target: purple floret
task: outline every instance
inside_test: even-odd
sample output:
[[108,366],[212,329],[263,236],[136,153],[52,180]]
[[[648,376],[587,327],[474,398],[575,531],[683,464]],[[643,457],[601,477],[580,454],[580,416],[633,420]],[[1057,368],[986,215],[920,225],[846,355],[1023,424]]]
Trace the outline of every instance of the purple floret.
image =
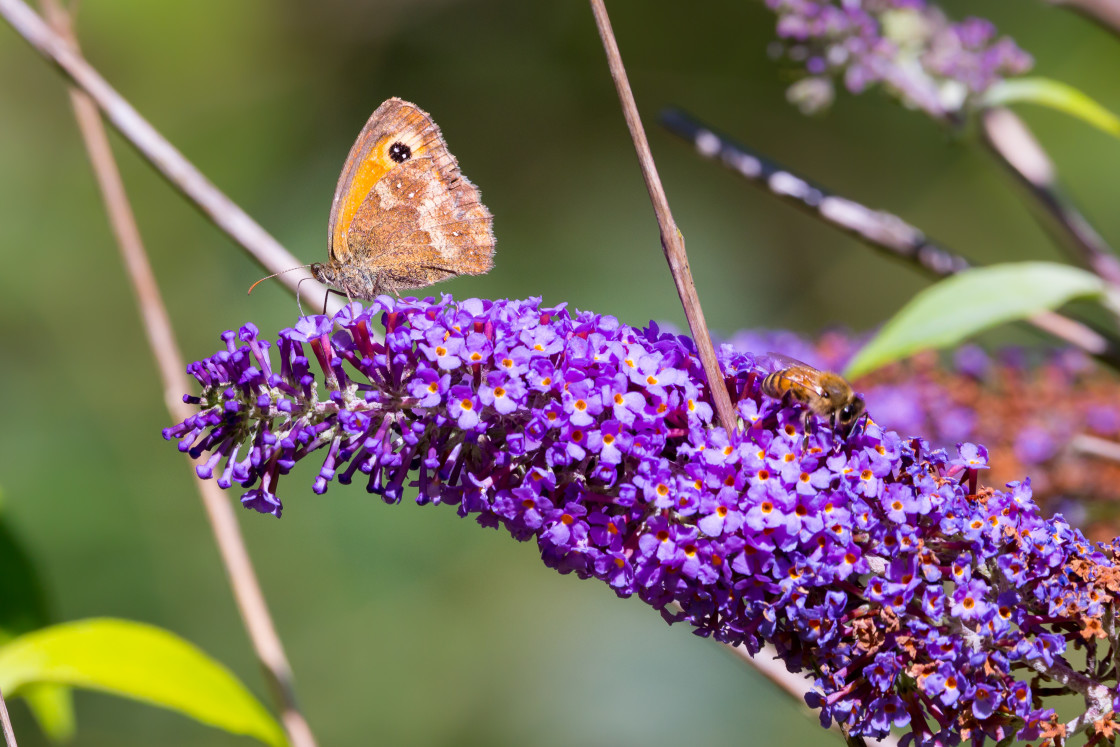
[[921,109],[938,119],[949,119],[1003,79],[1025,73],[1033,66],[1033,59],[1008,37],[998,37],[994,26],[985,19],[967,18],[959,22],[949,21],[938,7],[923,0],[767,0],[767,5],[777,14],[777,36],[783,41],[778,45],[787,58],[803,66],[809,76],[790,88],[789,99],[809,113],[831,104],[833,79],[842,80],[849,92],[858,93],[879,84],[908,105]]

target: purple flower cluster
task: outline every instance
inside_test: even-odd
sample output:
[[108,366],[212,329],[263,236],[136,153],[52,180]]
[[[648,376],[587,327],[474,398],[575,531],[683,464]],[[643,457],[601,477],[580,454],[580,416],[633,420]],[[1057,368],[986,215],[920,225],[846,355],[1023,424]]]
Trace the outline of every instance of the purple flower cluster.
[[[1115,444],[1120,435],[1120,388],[1115,377],[1078,350],[1009,347],[990,354],[973,345],[965,345],[949,357],[926,353],[882,370],[855,382],[876,420],[884,429],[923,435],[934,447],[949,448],[962,441],[983,442],[991,452],[991,482],[999,484],[1030,472],[1035,501],[1048,508],[1058,507],[1077,525],[1084,526],[1093,507],[1120,500],[1120,465],[1083,448],[1085,442]],[[837,331],[829,332],[812,341],[787,331],[744,331],[731,338],[730,343],[740,349],[777,351],[826,370],[843,370],[866,338]],[[1099,538],[1111,538],[1117,531],[1112,524],[1093,529]]]
[[832,79],[841,77],[848,90],[858,94],[874,84],[881,84],[909,105],[917,107],[942,120],[970,104],[974,98],[1005,77],[1027,73],[1034,61],[1008,37],[997,37],[995,27],[985,19],[969,18],[957,23],[950,22],[938,8],[922,0],[766,0],[769,7],[778,14],[777,34],[783,41],[779,51],[804,66],[809,76],[790,88],[790,98],[808,112],[822,108],[832,102]]
[[[380,297],[365,310],[353,303],[333,318],[309,317],[279,334],[278,361],[252,325],[224,335],[227,348],[189,368],[202,387],[197,414],[163,433],[197,459],[199,475],[247,488],[244,505],[279,516],[278,480],[301,459],[320,449],[326,454],[312,489],[322,494],[333,479],[349,484],[357,475],[387,502],[398,502],[411,486],[419,503],[450,503],[485,526],[503,528],[519,540],[535,539],[548,567],[605,582],[620,596],[638,595],[671,622],[686,621],[698,634],[756,651],[771,644],[792,670],[812,673],[811,705],[820,709],[822,722],[839,721],[854,735],[878,736],[904,726],[918,745],[1035,737],[1057,727],[1037,682],[1076,689],[1097,677],[1096,640],[1112,622],[1105,614],[1115,583],[1114,548],[1094,548],[1063,519],[1044,519],[1032,501],[1029,481],[1010,483],[1006,492],[976,486],[988,456],[982,447],[962,443],[955,457],[866,421],[847,436],[832,432],[821,419],[806,434],[801,407],[762,396],[758,388],[770,364],[724,345],[720,360],[740,418],[733,432],[715,426],[700,364],[687,337],[625,326],[612,317],[540,306],[540,301],[414,301]],[[1071,641],[1093,652],[1081,673],[1062,656]],[[328,394],[321,397],[312,372],[312,356],[324,374]]]

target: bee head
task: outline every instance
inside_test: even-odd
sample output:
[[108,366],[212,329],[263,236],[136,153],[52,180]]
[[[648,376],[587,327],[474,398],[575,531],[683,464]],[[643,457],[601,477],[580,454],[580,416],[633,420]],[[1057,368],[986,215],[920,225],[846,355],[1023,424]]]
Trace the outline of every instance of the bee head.
[[843,426],[848,427],[855,423],[863,413],[865,408],[865,404],[863,399],[856,394],[839,412],[837,419],[838,423]]

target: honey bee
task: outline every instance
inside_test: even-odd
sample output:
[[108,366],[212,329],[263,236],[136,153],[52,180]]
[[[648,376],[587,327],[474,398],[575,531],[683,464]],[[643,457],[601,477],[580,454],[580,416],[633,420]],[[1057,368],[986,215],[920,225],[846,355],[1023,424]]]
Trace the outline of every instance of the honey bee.
[[818,370],[802,362],[774,353],[768,353],[766,357],[781,367],[767,375],[761,384],[761,391],[765,396],[784,401],[788,399],[806,406],[804,420],[807,433],[810,413],[828,418],[831,426],[835,430],[838,424],[847,434],[864,412],[865,404],[863,399],[855,394],[850,384],[839,374]]

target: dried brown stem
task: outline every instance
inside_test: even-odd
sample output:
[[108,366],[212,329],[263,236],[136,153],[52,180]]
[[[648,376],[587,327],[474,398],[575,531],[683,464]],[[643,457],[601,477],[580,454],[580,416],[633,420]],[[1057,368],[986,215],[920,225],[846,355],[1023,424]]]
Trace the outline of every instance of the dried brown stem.
[[2,730],[6,747],[17,747],[16,738],[10,720],[10,718],[2,692],[0,692],[0,726]]
[[1120,36],[1120,0],[1048,0],[1051,4],[1071,9],[1097,23],[1104,28]]
[[[29,44],[55,65],[80,89],[88,95],[109,121],[135,149],[159,171],[173,187],[199,208],[202,213],[246,251],[270,273],[288,270],[302,264],[263,228],[223,193],[159,133],[86,62],[78,51],[58,35],[22,0],[0,0],[0,13]],[[313,280],[306,269],[280,274],[279,279],[294,293],[301,279],[306,279],[305,292],[324,293],[326,289]],[[332,296],[331,308],[339,309],[342,303]]]
[[658,221],[661,243],[703,366],[719,423],[730,432],[736,429],[736,417],[706,324],[691,272],[682,235],[674,222],[638,112],[603,0],[591,0],[591,5],[606,54],[610,70],[638,158],[644,180]]
[[1035,327],[1071,344],[1081,349],[1116,370],[1120,370],[1120,353],[1115,340],[1079,321],[1054,311],[1042,311],[1026,320]]
[[1075,436],[1069,443],[1069,448],[1076,453],[1107,459],[1113,461],[1120,462],[1120,443],[1112,440],[1098,437],[1083,433]]
[[[856,237],[867,245],[915,265],[934,277],[947,277],[973,267],[971,261],[928,238],[924,233],[893,214],[872,208],[833,193],[774,163],[760,154],[716,131],[682,111],[671,110],[662,114],[662,124],[672,133],[692,143],[701,156],[716,160],[749,182],[766,190],[776,197],[796,206],[815,218]],[[1080,348],[1110,366],[1120,371],[1120,343],[1081,322],[1053,311],[1043,311],[1026,320],[1037,328]]]
[[[181,393],[189,391],[184,362],[177,345],[169,318],[148,260],[133,213],[96,104],[81,89],[70,87],[71,103],[105,203],[105,208],[133,289],[147,336],[163,381],[165,402],[174,420],[184,420],[192,414],[192,409],[181,400]],[[231,505],[215,483],[195,476],[195,480],[237,604],[290,742],[298,747],[313,747],[315,741],[308,725],[296,703],[291,669],[270,615]],[[44,8],[56,32],[77,50],[69,16],[56,0],[43,0]]]
[[1050,158],[1021,119],[1007,108],[997,107],[982,112],[981,127],[985,142],[997,157],[1026,189],[1038,207],[1050,219],[1042,223],[1070,253],[1077,260],[1109,283],[1120,284],[1120,260],[1112,249],[1065,194],[1057,177],[1055,168]]
[[[780,690],[788,695],[810,714],[816,716],[806,707],[804,699],[805,694],[811,687],[811,683],[805,676],[789,672],[773,647],[766,645],[756,656],[751,656],[744,646],[725,646],[729,651],[750,665]],[[871,740],[871,743],[885,747],[897,747],[898,739],[892,734],[880,740]],[[838,733],[842,732],[835,723],[832,728]]]
[[1087,711],[1066,724],[1067,734],[1072,735],[1091,728],[1094,723],[1112,712],[1112,701],[1110,688],[1074,670],[1059,658],[1055,658],[1052,663],[1048,665],[1040,659],[1030,660],[1027,665],[1050,680],[1066,687],[1083,696]]

